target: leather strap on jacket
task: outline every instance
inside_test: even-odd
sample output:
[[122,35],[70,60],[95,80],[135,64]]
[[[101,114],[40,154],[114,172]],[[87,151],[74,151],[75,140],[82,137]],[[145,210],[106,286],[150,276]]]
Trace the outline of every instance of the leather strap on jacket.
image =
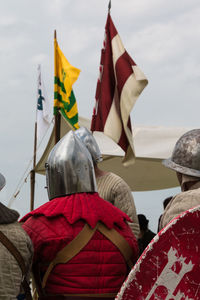
[[97,229],[113,243],[119,250],[123,256],[130,269],[133,267],[133,264],[131,260],[133,253],[132,249],[126,239],[119,233],[113,228],[112,229],[108,229],[104,224],[100,223],[99,223]]
[[42,288],[44,288],[46,284],[47,279],[50,273],[56,264],[62,263],[66,263],[82,250],[81,249],[89,242],[96,230],[97,225],[93,230],[87,223],[79,233],[73,240],[57,253],[56,257],[54,259],[50,264],[47,269],[43,278],[42,284]]
[[27,300],[32,300],[32,298],[29,285],[26,279],[26,276],[27,272],[23,257],[22,256],[15,246],[7,237],[1,230],[0,233],[0,241],[8,250],[14,257],[16,260],[22,272],[22,279],[23,277],[22,286],[23,286],[26,297]]
[[126,239],[113,228],[112,229],[108,229],[103,223],[98,222],[95,228],[93,229],[87,224],[86,224],[76,237],[67,245],[62,249],[58,252],[55,258],[50,264],[47,269],[43,278],[42,285],[43,290],[45,286],[49,275],[52,270],[56,264],[62,263],[62,264],[66,263],[81,251],[81,250],[89,241],[92,237],[96,230],[98,230],[105,236],[119,249],[125,260],[131,269],[133,265],[130,259],[133,253],[131,248]]

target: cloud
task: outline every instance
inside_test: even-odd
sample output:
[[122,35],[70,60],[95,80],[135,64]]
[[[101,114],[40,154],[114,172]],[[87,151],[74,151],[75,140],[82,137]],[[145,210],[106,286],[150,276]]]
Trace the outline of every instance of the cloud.
[[8,27],[15,25],[18,21],[15,16],[2,16],[0,20],[0,27],[5,27],[3,28]]
[[67,7],[71,6],[73,2],[72,0],[50,0],[52,1],[44,0],[42,4],[40,0],[40,3],[44,9],[49,16],[52,16],[56,18],[60,18],[62,15],[66,15],[64,16],[67,17]]
[[47,54],[43,53],[38,53],[38,54],[33,56],[30,58],[30,62],[35,65],[42,64],[44,63],[48,60],[49,56],[48,58]]

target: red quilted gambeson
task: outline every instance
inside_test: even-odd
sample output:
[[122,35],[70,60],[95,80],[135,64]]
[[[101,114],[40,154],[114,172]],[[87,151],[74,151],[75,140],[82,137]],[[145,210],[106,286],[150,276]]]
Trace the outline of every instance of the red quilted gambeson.
[[[132,261],[135,262],[138,256],[137,242],[126,222],[130,220],[127,215],[111,204],[100,198],[97,193],[91,194],[83,193],[57,198],[47,203],[25,216],[21,221],[24,222],[23,227],[29,235],[32,240],[34,247],[34,264],[49,262],[53,260],[57,252],[74,239],[83,227],[86,222],[93,228],[99,220],[109,228],[114,228],[127,240],[133,251]],[[58,264],[49,275],[45,289],[47,293],[56,294],[90,294],[117,293],[127,275],[127,267],[124,258],[115,245],[104,236],[100,232],[96,231],[92,238],[82,250],[66,264]]]

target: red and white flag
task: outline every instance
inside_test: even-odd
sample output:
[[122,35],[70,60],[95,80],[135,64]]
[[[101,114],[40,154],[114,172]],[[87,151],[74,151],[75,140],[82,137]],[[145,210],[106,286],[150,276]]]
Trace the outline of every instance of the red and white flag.
[[148,82],[146,77],[129,55],[125,49],[111,18],[110,13],[108,14],[105,30],[105,38],[103,48],[101,53],[100,70],[100,75],[98,79],[96,91],[96,103],[94,108],[91,126],[91,131],[102,131],[106,135],[113,139],[125,152],[125,156],[123,160],[124,165],[127,165],[134,161],[134,149],[131,126],[130,113],[138,97]]

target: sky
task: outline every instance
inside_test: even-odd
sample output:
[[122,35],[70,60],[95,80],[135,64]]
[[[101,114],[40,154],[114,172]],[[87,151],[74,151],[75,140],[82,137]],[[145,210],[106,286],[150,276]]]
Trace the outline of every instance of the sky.
[[[19,211],[21,216],[29,211],[30,203],[29,177],[24,180],[30,167],[33,154],[34,128],[37,99],[37,66],[41,63],[42,75],[48,96],[53,106],[53,78],[54,74],[53,45],[54,30],[56,29],[58,43],[64,54],[70,63],[81,70],[79,77],[73,88],[77,99],[79,115],[90,119],[95,101],[96,84],[99,71],[100,53],[103,43],[104,31],[107,15],[108,1],[102,0],[17,0],[0,1],[1,5],[0,16],[0,132],[1,143],[0,152],[0,171],[6,178],[7,182],[6,187],[0,192],[0,200],[7,205],[15,192],[20,191],[11,206]],[[129,54],[144,73],[148,79],[149,83],[138,99],[131,113],[132,126],[149,126],[184,127],[199,128],[199,121],[200,103],[199,99],[200,91],[200,28],[199,24],[200,6],[199,0],[170,0],[166,1],[158,0],[112,0],[111,16],[124,45]],[[162,202],[164,198],[179,192],[179,188],[159,191],[133,193],[138,213],[145,213],[150,220],[150,227],[155,231],[157,227],[157,221],[162,209]],[[36,186],[35,206],[45,203],[47,199],[44,176],[37,175]],[[24,184],[18,188],[20,181]]]

